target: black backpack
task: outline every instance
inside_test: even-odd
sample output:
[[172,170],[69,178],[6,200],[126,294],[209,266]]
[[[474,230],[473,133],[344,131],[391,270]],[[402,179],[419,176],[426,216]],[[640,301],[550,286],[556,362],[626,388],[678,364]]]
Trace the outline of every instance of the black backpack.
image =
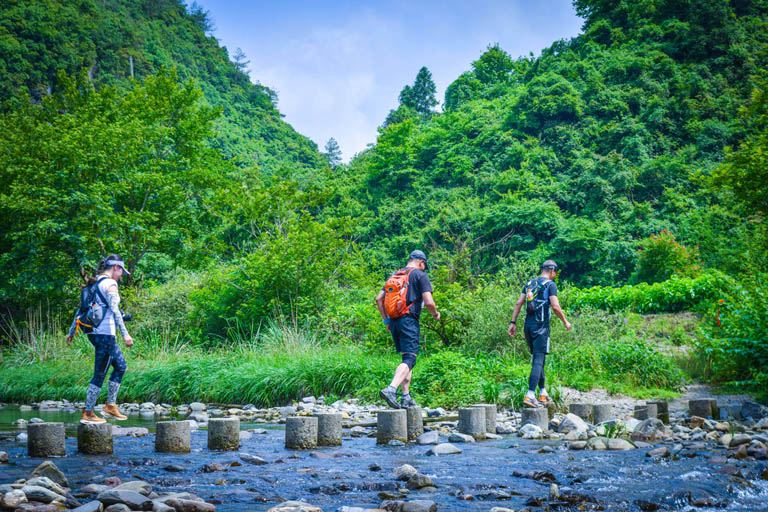
[[545,305],[549,304],[549,289],[548,284],[552,280],[544,278],[534,278],[526,284],[525,289],[528,315],[533,315],[537,320],[543,322],[544,318]]
[[[87,334],[92,333],[103,321],[107,315],[108,307],[108,303],[99,288],[99,283],[107,277],[102,277],[92,285],[84,287],[81,291],[81,300],[80,305],[76,313],[76,329],[75,333],[80,330]],[[105,306],[103,306],[96,301],[97,296]]]

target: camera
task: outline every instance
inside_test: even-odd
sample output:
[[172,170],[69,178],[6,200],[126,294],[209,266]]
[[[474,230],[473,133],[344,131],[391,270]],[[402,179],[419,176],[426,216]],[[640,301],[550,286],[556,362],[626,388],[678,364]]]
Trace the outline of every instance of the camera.
[[124,322],[130,322],[132,319],[132,314],[128,313],[122,313],[122,318]]

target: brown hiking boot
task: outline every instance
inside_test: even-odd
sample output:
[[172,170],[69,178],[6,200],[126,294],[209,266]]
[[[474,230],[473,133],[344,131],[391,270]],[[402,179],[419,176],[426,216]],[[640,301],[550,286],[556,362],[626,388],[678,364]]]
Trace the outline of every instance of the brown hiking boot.
[[92,411],[85,411],[84,409],[80,423],[87,424],[99,424],[106,423],[106,420],[98,416]]
[[105,405],[102,411],[102,415],[120,421],[126,420],[127,416],[123,415],[119,410],[116,404],[105,404]]
[[538,400],[540,403],[545,405],[549,403],[551,403],[554,401],[547,395],[539,395]]

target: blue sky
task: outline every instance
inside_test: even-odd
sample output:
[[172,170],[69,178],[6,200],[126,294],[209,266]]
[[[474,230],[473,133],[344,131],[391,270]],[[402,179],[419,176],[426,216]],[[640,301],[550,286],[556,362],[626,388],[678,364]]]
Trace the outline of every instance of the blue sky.
[[509,1],[418,1],[281,1],[197,0],[198,5],[209,11],[216,28],[213,33],[232,55],[239,46],[249,59],[250,78],[275,90],[279,97],[278,108],[297,131],[313,139],[321,149],[331,136],[340,143],[345,161],[375,141],[378,127],[391,109],[397,107],[397,96],[404,85],[412,83],[421,66],[427,66],[432,73],[442,104],[446,87],[471,65],[490,44],[498,43],[514,57],[538,52],[556,40],[577,36],[582,24],[569,0]]

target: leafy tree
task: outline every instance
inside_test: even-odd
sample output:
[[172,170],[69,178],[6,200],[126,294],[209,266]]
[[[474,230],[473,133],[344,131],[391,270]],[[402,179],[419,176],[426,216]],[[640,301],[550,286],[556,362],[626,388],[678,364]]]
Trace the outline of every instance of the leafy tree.
[[412,117],[418,117],[423,120],[428,119],[434,112],[434,108],[438,103],[435,96],[436,92],[436,87],[432,79],[431,72],[425,67],[421,67],[412,86],[406,85],[401,91],[398,98],[400,103],[399,107],[395,110],[391,110],[383,125],[385,128],[389,125],[399,123]]
[[237,69],[241,72],[248,74],[249,72],[247,68],[250,63],[250,60],[248,60],[246,55],[239,46],[233,55],[233,61]]
[[336,140],[332,137],[325,143],[325,150],[324,154],[330,166],[334,168],[341,164],[342,160],[342,153],[340,148]]
[[59,77],[60,91],[44,98],[40,106],[26,102],[26,91],[21,91],[18,98],[6,104],[0,120],[0,193],[1,300],[30,305],[46,296],[72,293],[65,288],[94,269],[99,258],[110,252],[122,254],[133,279],[140,278],[143,259],[150,254],[162,254],[181,259],[187,257],[185,241],[195,238],[211,222],[202,202],[229,171],[218,152],[206,146],[218,111],[200,103],[201,91],[190,82],[179,84],[176,72],[162,70],[155,76],[149,76],[123,96],[110,86],[95,91],[84,75],[75,80],[62,73]]
[[654,235],[642,241],[641,249],[636,270],[632,277],[634,282],[654,283],[668,280],[673,275],[679,275],[687,277],[695,276],[700,271],[698,253],[697,248],[689,249],[678,243],[673,234],[667,231],[662,231],[658,235]]

